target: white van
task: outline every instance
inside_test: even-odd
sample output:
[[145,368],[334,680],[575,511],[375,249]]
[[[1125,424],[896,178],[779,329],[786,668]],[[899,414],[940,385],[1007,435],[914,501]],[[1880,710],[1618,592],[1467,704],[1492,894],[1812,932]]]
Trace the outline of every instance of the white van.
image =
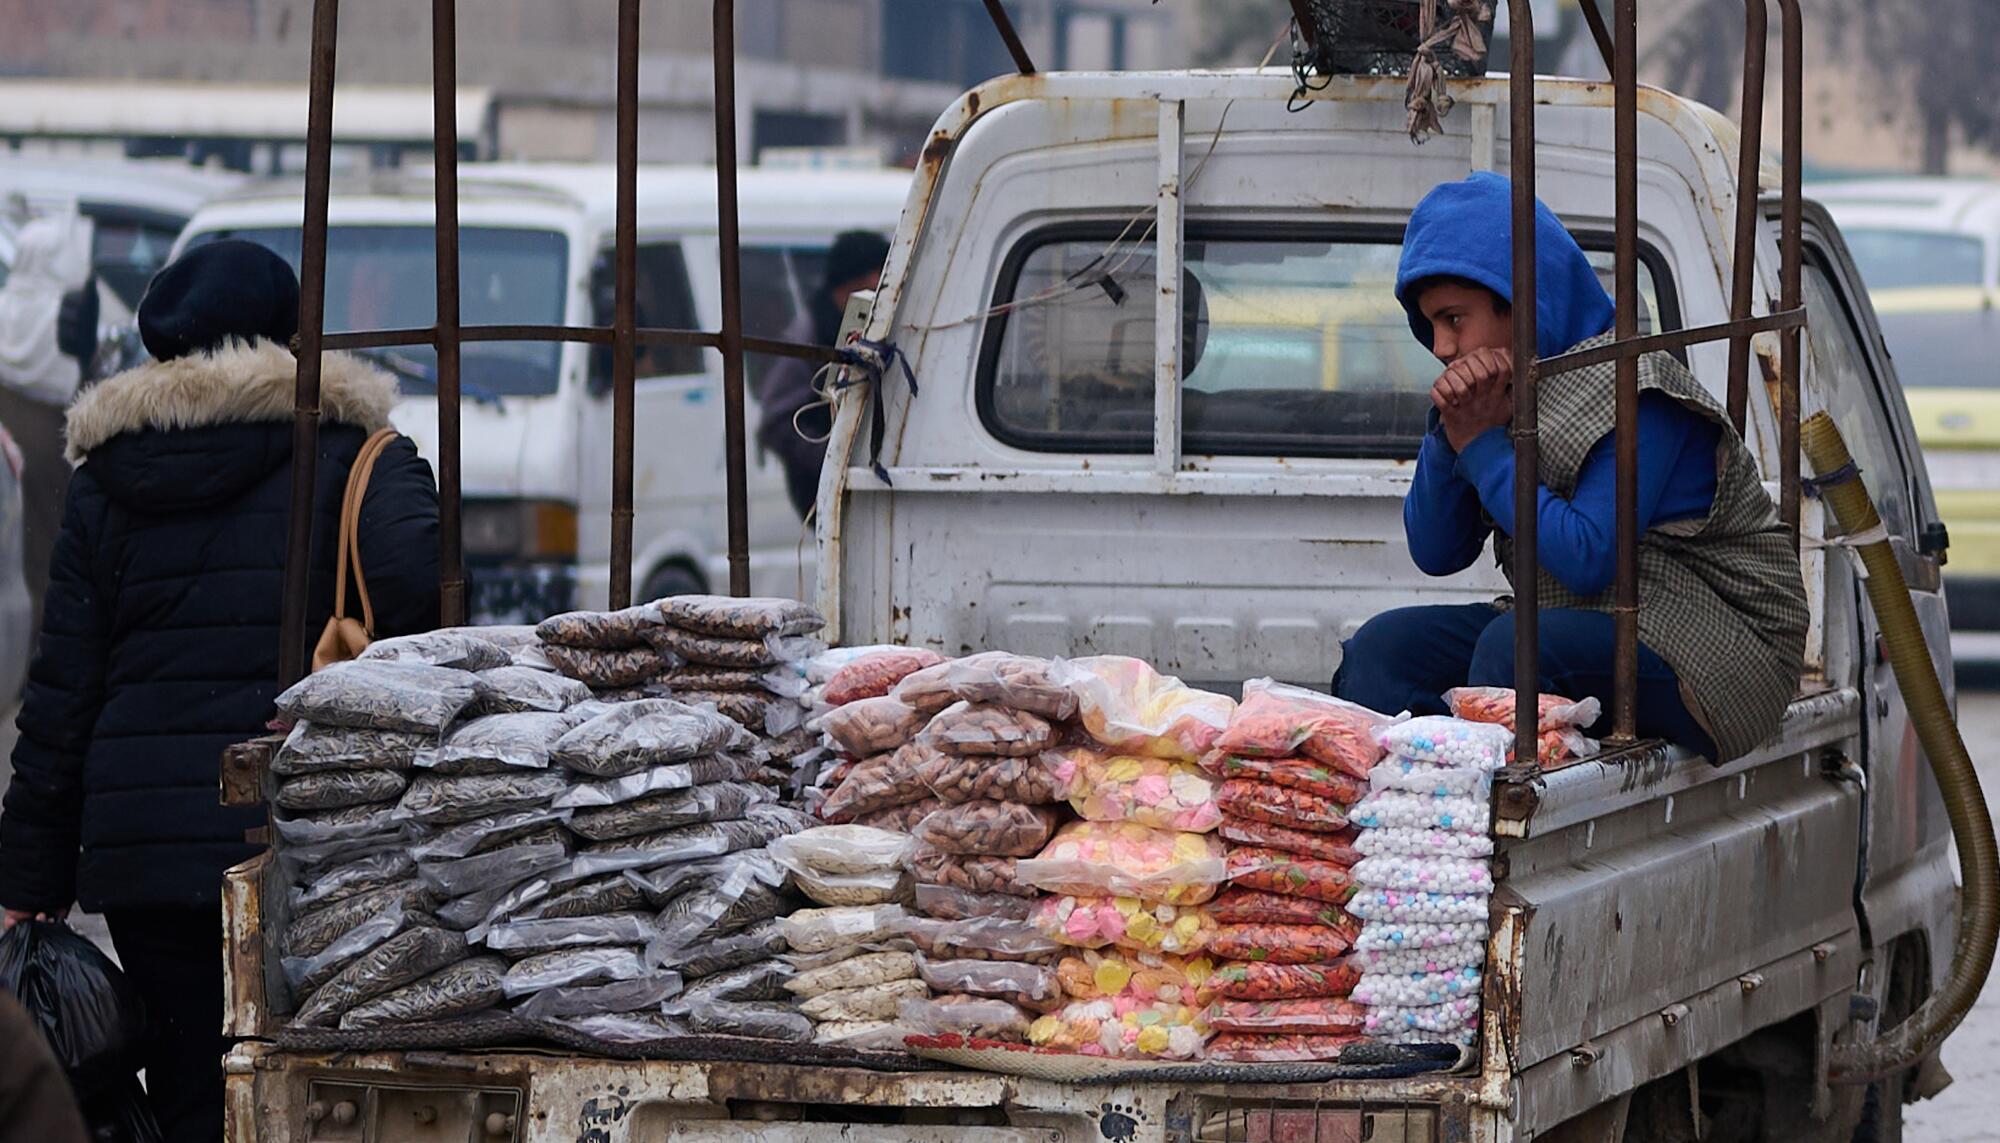
[[[469,612],[478,621],[500,622],[605,603],[608,595],[611,409],[608,351],[579,344],[487,342],[463,345],[462,473]],[[612,297],[609,253],[615,233],[615,177],[610,166],[468,165],[461,167],[461,322],[609,325]],[[636,396],[634,583],[642,598],[715,588],[727,583],[723,410],[720,353],[692,348],[641,347]],[[820,280],[824,254],[834,234],[851,229],[892,232],[911,184],[907,172],[744,172],[739,182],[745,329],[752,336],[784,337]],[[336,183],[331,201],[326,330],[424,327],[434,322],[433,185],[425,172]],[[638,180],[638,319],[645,326],[716,329],[721,319],[713,168],[643,168]],[[749,477],[752,590],[798,596],[813,575],[813,547],[787,497],[782,466],[752,443]],[[298,182],[263,185],[208,205],[190,221],[178,248],[227,236],[259,240],[297,264],[303,206]],[[420,347],[367,352],[403,377],[406,394],[394,420],[435,461],[434,352]],[[757,424],[756,384],[775,361],[751,358],[749,426]]]

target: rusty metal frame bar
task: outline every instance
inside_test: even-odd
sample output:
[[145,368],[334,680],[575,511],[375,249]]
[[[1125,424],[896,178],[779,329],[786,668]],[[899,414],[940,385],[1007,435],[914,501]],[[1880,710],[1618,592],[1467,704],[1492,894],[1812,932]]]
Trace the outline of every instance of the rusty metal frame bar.
[[[1512,195],[1512,298],[1526,303],[1512,305],[1513,335],[1514,418],[1511,433],[1515,453],[1513,578],[1515,629],[1514,663],[1517,713],[1539,710],[1539,574],[1538,529],[1539,469],[1536,290],[1536,196],[1533,0],[1510,0],[1510,38],[1509,112],[1511,117],[1510,168]],[[1538,719],[1516,716],[1516,757],[1523,759],[1538,757]]]
[[[1633,339],[1628,343],[1639,354],[1677,349],[1720,340],[1751,337],[1758,333],[1795,329],[1807,323],[1803,307],[1745,319],[1648,335]],[[1615,361],[1621,354],[1634,351],[1612,342],[1587,349],[1574,350],[1538,362],[1538,374],[1543,379],[1589,366]]]
[[458,171],[456,105],[456,0],[432,0],[432,77],[434,116],[435,277],[436,387],[438,442],[440,621],[445,626],[462,625],[467,617],[462,542],[460,229],[458,222]]
[[722,310],[719,340],[723,359],[726,466],[730,476],[726,490],[727,527],[730,595],[741,597],[750,594],[748,547],[744,371],[739,232],[734,53],[735,35],[734,0],[715,0],[713,11],[713,37],[719,266]]
[[1034,74],[1036,69],[1008,14],[1005,10],[1002,0],[984,0],[984,6],[1011,56],[1019,74],[1024,75]]
[[[1754,297],[1755,243],[1759,219],[1759,178],[1762,149],[1762,123],[1767,62],[1768,20],[1767,0],[1745,0],[1745,47],[1739,135],[1738,172],[1730,317],[1734,322],[1750,318]],[[1732,426],[1739,437],[1745,432],[1751,344],[1748,334],[1731,338],[1726,406]]]
[[[1802,220],[1803,31],[1799,0],[1781,0],[1783,110],[1780,309],[1801,309]],[[1779,425],[1781,519],[1792,532],[1795,547],[1799,544],[1800,498],[1800,394],[1801,350],[1800,331],[1796,326],[1784,332],[1781,338]]]
[[634,516],[633,443],[635,411],[637,300],[636,296],[638,76],[640,0],[618,0],[616,61],[614,309],[612,351],[612,467],[608,605],[615,610],[631,603]]
[[1586,25],[1606,69],[1607,75],[1615,75],[1615,45],[1596,0],[1578,0]]
[[1637,0],[1614,0],[1614,283],[1615,299],[1614,339],[1622,348],[1615,361],[1614,418],[1615,490],[1614,498],[1615,542],[1613,677],[1611,741],[1628,744],[1636,737],[1638,641],[1638,359],[1630,344],[1637,336],[1637,229],[1638,225],[1637,114]]

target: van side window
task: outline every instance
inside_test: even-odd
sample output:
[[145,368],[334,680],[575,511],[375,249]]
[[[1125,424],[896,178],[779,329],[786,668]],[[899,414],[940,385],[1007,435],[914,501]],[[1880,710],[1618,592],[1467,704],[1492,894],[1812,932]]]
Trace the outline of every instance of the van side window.
[[[683,251],[677,242],[642,243],[636,250],[636,309],[638,326],[689,330],[700,329]],[[697,374],[704,371],[703,351],[699,347],[682,345],[638,345],[636,352],[636,378]],[[612,358],[609,346],[597,346],[591,354],[593,392],[608,392],[612,374]],[[615,298],[609,288],[593,290],[594,321],[603,327],[613,324]]]
[[[1394,294],[1399,229],[1190,228],[1184,246],[1183,449],[1187,454],[1403,458],[1415,456],[1427,423],[1429,392],[1442,367],[1416,339]],[[997,439],[1034,451],[1146,452],[1152,448],[1155,268],[1152,244],[1119,243],[1118,227],[1068,226],[1033,234],[1005,261],[982,348],[977,397],[981,419]],[[1648,332],[1665,304],[1653,258],[1642,261],[1641,286]]]
[[1890,533],[1908,541],[1914,536],[1909,482],[1904,478],[1904,462],[1896,446],[1893,427],[1883,405],[1879,385],[1856,330],[1856,315],[1821,249],[1809,246],[1803,272],[1803,297],[1812,320],[1806,330],[1818,392],[1858,465],[1863,482]]

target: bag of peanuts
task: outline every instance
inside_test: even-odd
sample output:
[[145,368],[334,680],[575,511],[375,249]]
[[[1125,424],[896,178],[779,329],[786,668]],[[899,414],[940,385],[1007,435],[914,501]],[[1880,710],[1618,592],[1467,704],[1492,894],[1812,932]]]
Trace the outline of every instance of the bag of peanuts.
[[935,749],[962,755],[1028,756],[1038,754],[1052,746],[1057,738],[1054,728],[1046,719],[1031,713],[990,704],[960,702],[936,714],[924,729],[919,741]]
[[1000,893],[975,893],[943,885],[920,883],[914,886],[913,898],[915,911],[927,917],[953,921],[989,917],[1018,921],[1031,920],[1037,905],[1037,899]]
[[978,704],[989,704],[1061,721],[1076,715],[1077,699],[1059,675],[1057,664],[1049,660],[1003,652],[987,652],[948,662],[943,667],[947,686],[958,698]]
[[1061,777],[1061,755],[1051,752],[1015,757],[974,754],[954,754],[934,750],[920,769],[920,778],[932,793],[947,802],[999,801],[1036,805],[1062,801],[1067,787]]
[[907,744],[925,727],[924,713],[892,696],[856,701],[834,709],[821,718],[818,728],[850,755],[860,757],[893,751]]
[[910,855],[908,865],[917,885],[933,885],[981,895],[995,894],[1031,898],[1039,896],[1039,890],[1019,876],[1017,859],[1009,857],[952,854],[930,849],[920,849]]
[[936,752],[917,744],[909,744],[893,752],[873,755],[857,763],[842,782],[828,794],[819,809],[819,815],[828,822],[846,823],[867,814],[926,798],[930,791],[919,776],[925,764]]
[[973,801],[947,807],[924,819],[913,832],[917,840],[935,850],[946,853],[1027,858],[1039,852],[1053,834],[1062,817],[1054,807],[992,801]]

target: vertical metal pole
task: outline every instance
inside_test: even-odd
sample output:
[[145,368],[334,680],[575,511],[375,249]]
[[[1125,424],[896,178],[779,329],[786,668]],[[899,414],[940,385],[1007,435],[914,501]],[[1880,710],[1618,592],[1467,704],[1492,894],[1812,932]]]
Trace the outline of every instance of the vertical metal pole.
[[609,607],[622,608],[632,603],[633,542],[634,394],[636,367],[636,206],[639,24],[640,0],[619,0],[616,87],[616,181],[613,339],[611,547],[609,573]]
[[456,626],[465,623],[466,607],[462,554],[460,271],[459,250],[455,0],[432,0],[436,302],[436,340],[440,554],[440,614],[443,625]]
[[319,438],[321,351],[324,317],[326,253],[334,81],[337,51],[338,0],[315,0],[310,61],[304,215],[302,232],[300,312],[292,442],[292,482],[286,565],[280,624],[280,684],[286,686],[302,677],[307,667],[306,620],[310,594]]
[[[1745,0],[1745,50],[1741,109],[1734,253],[1732,267],[1731,321],[1750,319],[1754,299],[1755,253],[1759,206],[1759,173],[1762,149],[1761,139],[1768,33],[1767,0]],[[1740,438],[1746,426],[1751,339],[1746,336],[1730,340],[1727,403],[1730,420]]]
[[[1615,532],[1613,740],[1627,742],[1636,737],[1637,636],[1638,360],[1632,352],[1622,352],[1615,361]],[[1637,219],[1636,0],[1614,0],[1615,279],[1615,337],[1622,343],[1637,337]]]
[[1036,69],[1001,0],[984,0],[986,9],[1012,58],[1019,74],[1026,75],[1034,74]]
[[1615,46],[1596,0],[1578,0],[1585,22],[1609,75],[1615,74]]
[[1156,221],[1156,321],[1155,424],[1154,454],[1156,471],[1170,475],[1179,469],[1181,457],[1181,350],[1184,343],[1183,318],[1183,205],[1181,197],[1185,126],[1183,101],[1162,99],[1159,104],[1159,180]]
[[[1783,111],[1781,241],[1781,307],[1788,311],[1802,306],[1802,151],[1803,49],[1799,0],[1780,0],[1782,23],[1782,55]],[[1795,326],[1781,333],[1780,402],[1779,410],[1781,517],[1798,544],[1800,512],[1800,392],[1801,358],[1800,328]]]
[[741,300],[734,54],[734,0],[714,0],[714,60],[717,199],[721,297],[720,348],[723,360],[727,479],[727,528],[730,594],[741,597],[750,593],[748,552],[744,372]]
[[1539,663],[1538,534],[1537,522],[1539,466],[1536,360],[1536,185],[1533,16],[1531,0],[1510,0],[1510,172],[1512,188],[1512,290],[1514,415],[1513,419],[1515,519],[1513,583],[1515,603],[1516,757],[1518,764],[1531,765],[1538,756]]

